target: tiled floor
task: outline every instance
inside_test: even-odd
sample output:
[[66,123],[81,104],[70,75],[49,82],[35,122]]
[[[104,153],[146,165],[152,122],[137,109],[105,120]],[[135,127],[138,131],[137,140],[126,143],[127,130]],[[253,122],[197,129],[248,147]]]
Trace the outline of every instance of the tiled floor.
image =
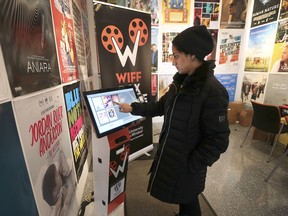
[[[253,131],[251,131],[247,140],[241,149],[240,145],[248,128],[236,124],[230,126],[231,131],[229,148],[213,166],[208,169],[206,184],[206,188],[204,194],[207,199],[216,212],[218,216],[284,216],[288,215],[288,157],[280,166],[268,182],[265,182],[264,179],[272,169],[277,161],[277,158],[286,150],[284,145],[278,144],[275,149],[270,163],[266,162],[271,149],[271,146],[265,142],[255,140],[251,141]],[[157,142],[162,122],[157,121],[153,123],[153,142]]]
[[236,124],[230,126],[231,132],[229,148],[213,166],[208,169],[208,173],[206,187],[204,194],[218,215],[219,216],[257,216],[288,215],[288,157],[280,166],[267,183],[264,179],[272,169],[277,161],[278,157],[282,154],[285,149],[285,145],[278,144],[274,151],[270,164],[266,162],[272,146],[265,142],[256,140],[251,141],[253,131],[250,132],[247,140],[241,149],[240,145],[248,128]]

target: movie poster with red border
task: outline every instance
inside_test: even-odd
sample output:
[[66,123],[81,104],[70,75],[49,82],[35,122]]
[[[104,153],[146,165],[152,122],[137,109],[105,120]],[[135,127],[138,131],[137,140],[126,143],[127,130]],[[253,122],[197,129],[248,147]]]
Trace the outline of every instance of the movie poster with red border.
[[78,181],[81,176],[83,169],[84,164],[86,160],[88,152],[87,143],[87,132],[85,129],[84,121],[84,117],[83,113],[80,89],[80,85],[78,81],[76,83],[69,85],[64,86],[63,88],[66,107],[68,125],[73,155],[76,172],[77,177]]
[[20,0],[15,0],[13,1],[0,1],[0,6],[1,10],[0,17],[0,42],[2,50],[8,78],[12,94],[15,97],[23,95],[58,85],[61,83],[60,78],[56,51],[55,40],[53,32],[53,27],[50,4],[50,1],[28,0],[24,1]]
[[[102,3],[96,3],[94,6],[94,10],[96,29],[96,36],[98,51],[102,88],[111,88],[126,85],[132,85],[135,87],[136,93],[140,101],[146,102],[151,99],[151,20],[151,15],[147,13],[106,4]],[[131,153],[133,153],[151,144],[152,144],[152,118],[147,118],[140,123],[130,127],[131,137]]]
[[71,205],[75,195],[76,177],[67,124],[67,118],[65,110],[65,105],[62,87],[29,97],[20,99],[14,101],[15,115],[22,147],[25,157],[26,162],[38,209],[40,215],[76,215],[76,212],[70,212],[76,209]]
[[1,215],[39,215],[33,193],[32,188],[27,169],[24,157],[19,138],[12,107],[11,102],[0,104],[0,159],[1,169],[0,188],[1,194],[0,198],[1,208]]
[[52,8],[53,20],[55,32],[57,48],[60,72],[62,80],[62,83],[66,83],[78,79],[78,63],[75,43],[74,30],[74,26],[71,8],[71,0],[50,0]]

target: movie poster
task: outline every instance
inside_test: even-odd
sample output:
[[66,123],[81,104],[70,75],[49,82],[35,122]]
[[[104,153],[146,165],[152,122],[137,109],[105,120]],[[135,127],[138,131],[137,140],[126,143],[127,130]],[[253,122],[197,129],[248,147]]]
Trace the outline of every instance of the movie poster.
[[[98,46],[98,52],[100,67],[100,71],[102,88],[111,88],[126,85],[133,85],[140,100],[141,101],[149,101],[151,98],[151,55],[149,54],[151,51],[151,18],[150,14],[128,9],[98,3],[94,5],[96,29],[96,38]],[[138,133],[131,137],[131,153],[133,153],[152,143],[152,118],[148,118],[130,130],[131,132],[139,129],[142,133]]]
[[280,6],[280,0],[255,0],[254,3],[254,5],[252,15],[251,27],[254,27],[272,22],[277,20]]
[[267,84],[265,98],[264,103],[266,104],[270,104],[278,106],[285,104],[288,104],[288,93],[287,95],[288,89],[288,74],[270,74],[269,77]]
[[158,56],[159,52],[158,51],[159,47],[158,42],[158,36],[159,28],[157,27],[152,27],[151,30],[151,72],[153,73],[157,73],[158,69]]
[[219,21],[219,0],[196,0],[194,4],[194,11],[193,26],[205,25],[208,28],[214,29],[218,29]]
[[218,34],[218,47],[217,60],[216,64],[217,64],[216,70],[222,73],[230,73],[233,71],[239,71],[239,69],[241,62],[241,57],[243,54],[241,53],[243,44],[242,40],[243,40],[244,31],[242,30],[231,29],[229,30],[220,30]]
[[[14,101],[15,114],[22,147],[25,157],[27,166],[39,212],[40,215],[76,215],[76,212],[71,212],[74,208],[70,205],[75,196],[76,177],[71,148],[68,127],[67,118],[65,110],[65,105],[62,87],[29,97],[20,99]],[[58,179],[54,185],[50,179]]]
[[282,0],[279,14],[279,19],[281,19],[279,20],[284,19],[288,17],[288,0]]
[[189,0],[168,0],[166,1],[162,1],[162,22],[163,24],[167,23],[182,24],[189,24],[190,18],[190,5],[191,1]]
[[[170,64],[172,65],[173,56],[172,47],[172,42],[175,37],[180,33],[178,32],[172,31],[174,32],[163,32],[162,35],[162,63],[172,62]],[[167,71],[166,72],[167,74]]]
[[90,40],[89,42],[88,22],[87,13],[84,12],[83,9],[79,8],[75,2],[74,0],[72,3],[73,12],[73,16],[75,32],[77,32],[75,35],[76,53],[77,51],[79,78],[81,79],[85,79],[88,77],[92,76],[91,59]]
[[245,58],[245,71],[263,72],[267,72],[268,70],[272,54],[271,50],[273,50],[274,43],[276,31],[276,27],[277,23],[273,23],[266,25],[255,28],[250,30],[249,38],[248,47],[245,54],[246,54]]
[[[127,3],[128,3],[128,7],[131,8],[141,11],[147,12],[151,14],[151,25],[156,26],[160,25],[159,24],[159,19],[160,15],[158,3],[158,0],[128,0]],[[116,5],[122,5],[120,4],[116,3],[118,4]],[[109,3],[108,1],[107,3]]]
[[229,102],[231,102],[235,101],[235,96],[237,81],[238,74],[215,74],[215,76],[219,81],[226,89],[228,93],[229,97]]
[[250,100],[253,100],[259,103],[263,103],[264,101],[264,94],[266,90],[265,89],[267,78],[267,74],[253,73],[244,73],[244,75],[241,88],[241,98],[242,102],[250,103]]
[[20,142],[10,101],[6,103],[0,104],[0,157],[1,169],[0,188],[1,194],[0,198],[1,206],[1,215],[38,215],[38,211],[36,205],[27,169]]
[[21,1],[23,0],[16,0],[14,1],[0,1],[0,6],[1,10],[0,17],[0,42],[2,49],[6,70],[12,93],[14,97],[26,94],[61,84],[59,73],[53,29],[52,20],[49,1],[31,0]]
[[55,32],[57,48],[58,56],[60,67],[59,66],[62,80],[62,83],[66,83],[78,79],[79,74],[78,73],[78,62],[75,43],[74,32],[74,26],[71,8],[70,5],[72,0],[50,0],[51,2],[53,17]]
[[5,65],[1,48],[1,43],[0,46],[0,102],[8,99],[12,96],[11,95],[9,88],[8,80],[6,72]]
[[246,17],[248,0],[224,0],[220,2],[222,2],[221,15],[220,28],[223,29],[245,29]]
[[288,19],[286,19],[278,22],[278,24],[275,41],[274,45],[274,49],[270,66],[270,72],[288,72],[288,24]]
[[158,74],[151,74],[151,93],[152,97],[151,101],[155,102],[157,101],[158,89]]
[[87,131],[85,130],[83,110],[82,101],[79,82],[69,85],[63,86],[66,108],[68,125],[71,143],[71,145],[76,173],[78,181],[81,176],[83,169],[84,164],[86,160],[88,152],[87,143]]
[[158,75],[159,83],[158,100],[167,92],[168,92],[170,84],[173,82],[173,78],[174,74],[160,74]]

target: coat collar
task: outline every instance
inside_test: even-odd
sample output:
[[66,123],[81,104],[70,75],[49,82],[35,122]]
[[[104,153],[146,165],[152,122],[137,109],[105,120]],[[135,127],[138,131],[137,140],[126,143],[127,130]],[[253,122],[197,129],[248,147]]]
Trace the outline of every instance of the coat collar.
[[194,84],[204,85],[208,77],[213,76],[214,72],[213,70],[215,67],[215,61],[206,61],[198,68],[197,68],[193,74],[189,76],[186,74],[181,74],[178,72],[174,75],[173,80],[174,78],[174,82],[177,86],[177,84],[183,87],[184,88],[191,88],[193,85],[195,88]]

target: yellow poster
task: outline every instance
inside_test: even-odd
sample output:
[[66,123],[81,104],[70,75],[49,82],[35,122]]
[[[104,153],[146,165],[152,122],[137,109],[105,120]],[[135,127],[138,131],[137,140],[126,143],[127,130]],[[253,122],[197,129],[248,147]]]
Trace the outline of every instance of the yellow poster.
[[189,24],[190,10],[190,1],[188,0],[163,0],[162,3],[162,22],[165,23],[178,23]]

